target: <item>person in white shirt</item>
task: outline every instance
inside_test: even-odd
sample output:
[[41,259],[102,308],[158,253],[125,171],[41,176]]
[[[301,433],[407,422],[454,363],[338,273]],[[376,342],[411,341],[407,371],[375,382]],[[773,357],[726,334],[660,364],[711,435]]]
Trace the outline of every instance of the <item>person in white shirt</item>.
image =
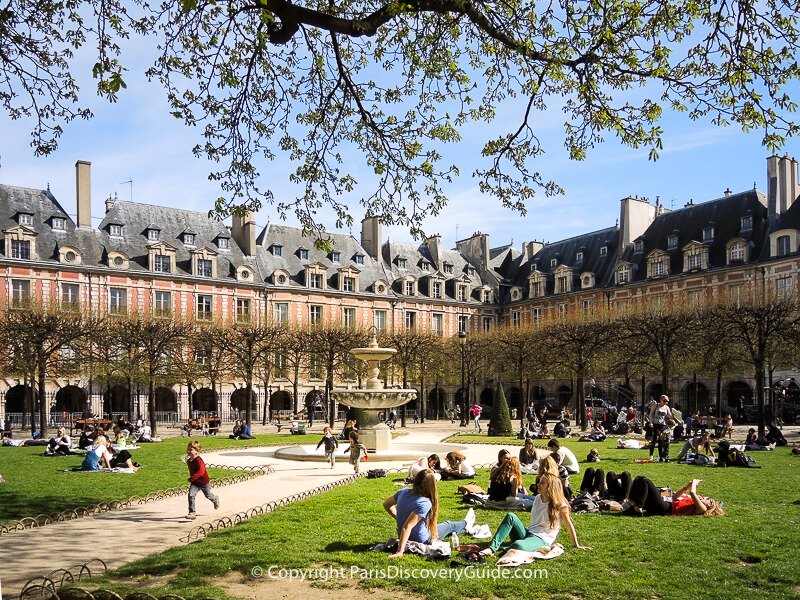
[[465,455],[457,451],[451,451],[446,456],[446,460],[447,466],[442,469],[442,479],[467,479],[475,477],[476,472],[473,466],[466,459]]
[[557,439],[553,438],[548,443],[548,448],[553,452],[557,452],[561,458],[561,463],[567,470],[571,474],[575,474],[580,472],[580,468],[578,460],[574,453],[566,447],[562,447]]

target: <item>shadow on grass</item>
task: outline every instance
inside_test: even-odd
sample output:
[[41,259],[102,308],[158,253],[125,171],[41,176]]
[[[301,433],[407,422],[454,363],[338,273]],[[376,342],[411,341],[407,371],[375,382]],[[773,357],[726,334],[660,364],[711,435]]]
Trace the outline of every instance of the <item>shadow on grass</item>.
[[359,552],[369,552],[374,545],[366,544],[349,544],[343,541],[337,541],[329,544],[325,547],[325,552],[340,552],[344,551]]

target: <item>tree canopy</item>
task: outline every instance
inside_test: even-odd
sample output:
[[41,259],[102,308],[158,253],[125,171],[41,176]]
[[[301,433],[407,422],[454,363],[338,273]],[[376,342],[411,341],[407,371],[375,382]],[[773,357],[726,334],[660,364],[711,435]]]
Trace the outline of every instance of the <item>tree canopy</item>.
[[[764,144],[773,152],[798,131],[788,87],[798,79],[798,15],[791,0],[766,0],[758,3],[721,0],[620,0],[536,3],[457,0],[298,1],[286,0],[185,0],[150,6],[145,0],[77,0],[28,3],[11,0],[0,9],[0,103],[12,118],[31,118],[33,152],[46,155],[55,149],[65,121],[90,117],[71,69],[80,46],[96,47],[97,94],[113,102],[126,85],[122,40],[134,34],[153,38],[160,54],[147,74],[166,88],[173,116],[198,129],[201,138],[192,151],[220,165],[209,177],[219,182],[223,194],[213,209],[220,217],[234,210],[272,204],[282,217],[293,213],[308,231],[325,232],[317,212],[326,205],[335,211],[338,226],[352,224],[352,199],[357,196],[367,213],[421,234],[421,218],[436,214],[447,204],[447,185],[459,172],[459,165],[447,161],[447,146],[460,143],[471,123],[494,121],[500,107],[519,111],[511,122],[507,119],[477,148],[483,163],[473,174],[481,190],[521,213],[535,193],[556,194],[561,188],[536,168],[536,157],[543,153],[536,117],[548,109],[564,111],[564,141],[571,157],[580,160],[606,136],[615,136],[628,147],[647,148],[654,159],[662,145],[662,119],[665,111],[687,112],[690,117],[761,132]],[[300,187],[295,198],[276,198],[270,188],[275,174],[261,174],[257,165],[280,157],[292,164],[286,176]]]

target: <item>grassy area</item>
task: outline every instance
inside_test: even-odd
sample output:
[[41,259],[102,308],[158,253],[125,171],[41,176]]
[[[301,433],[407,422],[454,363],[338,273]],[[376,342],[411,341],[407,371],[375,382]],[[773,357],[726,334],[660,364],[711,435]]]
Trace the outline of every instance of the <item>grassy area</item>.
[[[523,446],[524,440],[509,436],[509,437],[500,436],[496,437],[490,437],[485,433],[461,433],[447,439],[447,443],[461,443],[472,444],[476,443],[489,444],[495,444],[509,446]],[[547,444],[548,439],[535,440],[536,444],[542,446]]]
[[[188,470],[180,458],[184,455],[188,437],[166,438],[162,443],[142,444],[140,448],[132,451],[133,458],[145,468],[133,475],[114,475],[106,473],[77,473],[64,471],[81,464],[82,456],[56,457],[43,457],[44,447],[0,447],[0,472],[7,481],[0,486],[0,522],[62,511],[66,509],[140,496],[186,484]],[[205,452],[221,448],[308,444],[319,440],[319,435],[287,435],[265,434],[250,440],[235,441],[222,436],[193,437],[201,442]],[[222,477],[231,471],[211,470],[211,477]]]
[[[325,587],[373,587],[404,591],[431,599],[474,598],[676,598],[741,598],[746,588],[748,599],[798,597],[797,566],[800,562],[797,531],[800,520],[800,457],[790,455],[788,449],[755,454],[763,469],[707,468],[673,464],[636,464],[632,460],[645,452],[616,450],[611,440],[602,444],[568,443],[581,459],[592,445],[600,448],[603,469],[649,475],[657,484],[679,487],[695,476],[703,479],[701,492],[725,501],[726,517],[635,518],[613,514],[575,515],[580,541],[595,548],[589,552],[575,551],[563,530],[560,539],[568,551],[560,558],[533,566],[547,571],[547,579],[507,579],[489,573],[477,578],[439,578],[377,576],[313,584]],[[395,533],[393,523],[381,508],[382,501],[397,490],[396,477],[362,481],[280,509],[229,530],[217,531],[204,541],[146,558],[107,576],[101,584],[123,593],[158,581],[157,594],[178,593],[187,598],[225,597],[220,581],[230,581],[232,572],[242,580],[257,566],[267,573],[270,566],[303,569],[344,568],[348,574],[353,566],[365,569],[448,567],[448,561],[432,563],[411,555],[391,562],[386,554],[367,552],[369,547]],[[466,508],[455,491],[460,482],[440,483],[440,519],[461,519]],[[247,596],[268,597],[269,581],[250,579]],[[478,523],[488,522],[494,531],[504,513],[478,510]],[[484,470],[476,480],[485,487],[488,475]],[[300,583],[294,583],[297,593],[309,593]],[[580,474],[571,481],[576,489],[580,484]],[[347,596],[358,592],[339,590]]]

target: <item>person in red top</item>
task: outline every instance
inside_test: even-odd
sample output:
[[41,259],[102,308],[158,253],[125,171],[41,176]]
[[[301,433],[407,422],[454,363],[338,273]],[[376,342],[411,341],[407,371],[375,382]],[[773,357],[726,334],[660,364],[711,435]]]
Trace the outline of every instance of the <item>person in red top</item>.
[[698,496],[697,487],[702,480],[694,479],[672,495],[671,498],[664,498],[651,480],[643,476],[637,476],[631,485],[628,501],[633,507],[648,516],[688,516],[692,515],[713,516],[724,516],[724,512],[719,502],[708,497]]
[[220,504],[219,497],[212,492],[210,485],[210,479],[203,460],[200,456],[201,444],[196,441],[188,443],[187,450],[187,460],[186,460],[190,475],[188,480],[190,484],[188,494],[188,505],[189,511],[186,518],[192,520],[196,519],[195,503],[197,494],[202,491],[206,498],[213,503],[214,509],[218,509]]

